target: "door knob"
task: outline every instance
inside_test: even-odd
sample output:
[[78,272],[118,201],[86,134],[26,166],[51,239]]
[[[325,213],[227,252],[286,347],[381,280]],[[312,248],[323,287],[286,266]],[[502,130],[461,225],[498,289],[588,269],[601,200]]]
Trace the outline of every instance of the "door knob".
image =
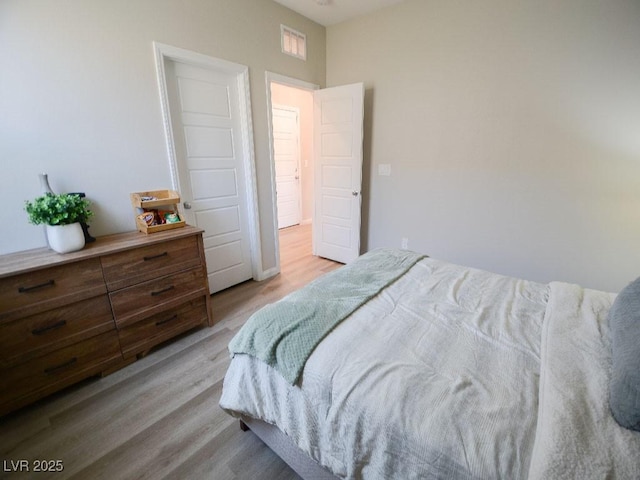
[[183,205],[185,209],[191,209],[192,207],[191,203],[189,202],[184,202]]
[[360,193],[356,191],[352,191],[352,195],[354,196],[358,196],[359,194]]

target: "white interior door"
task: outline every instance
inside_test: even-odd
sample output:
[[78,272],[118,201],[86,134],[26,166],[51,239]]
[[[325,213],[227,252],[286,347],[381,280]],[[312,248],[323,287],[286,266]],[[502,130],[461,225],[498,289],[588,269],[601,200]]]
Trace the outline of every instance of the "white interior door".
[[299,224],[301,220],[300,179],[300,149],[299,140],[300,132],[298,111],[289,107],[274,106],[272,110],[273,142],[276,186],[278,221],[278,228],[283,228]]
[[314,146],[315,180],[314,196],[315,204],[313,223],[314,247],[314,254],[343,263],[347,263],[359,256],[360,242],[363,124],[364,87],[362,83],[349,85],[314,91]]
[[212,293],[252,278],[251,251],[247,201],[244,163],[242,157],[243,152],[237,75],[215,67],[199,66],[166,59],[165,68],[167,92],[176,157],[178,181],[187,223],[200,227],[205,231],[203,236],[209,284]]

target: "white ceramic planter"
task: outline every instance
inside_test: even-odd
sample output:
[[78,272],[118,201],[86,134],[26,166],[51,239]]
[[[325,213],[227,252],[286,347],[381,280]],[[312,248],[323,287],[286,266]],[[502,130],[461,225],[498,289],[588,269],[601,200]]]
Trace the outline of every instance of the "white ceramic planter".
[[59,253],[66,253],[76,251],[82,249],[85,244],[85,238],[80,222],[67,225],[46,225],[47,238],[51,249]]

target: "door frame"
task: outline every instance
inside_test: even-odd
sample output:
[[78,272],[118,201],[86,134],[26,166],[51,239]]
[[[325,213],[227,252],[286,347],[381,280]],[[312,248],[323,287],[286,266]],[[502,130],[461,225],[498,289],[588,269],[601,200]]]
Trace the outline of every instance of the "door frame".
[[[297,147],[297,166],[296,164],[298,179],[298,195],[297,202],[298,204],[299,224],[302,220],[302,192],[301,194],[302,178],[303,174],[301,166],[301,159],[302,154],[301,149],[301,143],[300,112],[300,108],[293,106],[276,104],[272,104],[272,114],[274,109],[285,110],[289,112],[293,112],[296,116],[296,125],[297,131],[296,133],[298,142]],[[275,149],[274,151],[274,169],[275,167]],[[278,219],[276,219],[276,224],[279,225]],[[276,206],[276,214],[277,212],[277,204]],[[272,129],[271,132],[273,134]],[[276,200],[277,202],[277,195]]]
[[268,277],[263,270],[262,263],[256,173],[250,98],[249,71],[247,66],[231,62],[184,49],[153,41],[156,69],[171,178],[173,189],[179,191],[179,180],[178,165],[170,113],[165,69],[164,65],[166,60],[189,64],[203,68],[216,70],[236,76],[238,89],[242,151],[241,155],[243,160],[245,176],[248,231],[251,259],[252,273],[254,280],[262,280]]
[[271,83],[277,83],[298,89],[312,92],[321,88],[319,85],[268,71],[266,71],[265,75],[267,107],[267,117],[269,144],[270,166],[270,175],[271,193],[273,209],[273,226],[275,250],[276,261],[274,267],[268,271],[269,275],[274,275],[280,273],[280,247],[278,225],[275,168],[273,128],[273,117],[272,119],[273,104],[271,96]]

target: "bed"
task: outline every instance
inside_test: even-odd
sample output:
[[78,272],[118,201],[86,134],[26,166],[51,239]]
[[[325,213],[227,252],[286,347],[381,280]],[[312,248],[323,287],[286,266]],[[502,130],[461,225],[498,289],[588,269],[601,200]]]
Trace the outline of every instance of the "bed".
[[640,345],[640,282],[636,281],[618,295],[560,282],[538,283],[460,266],[401,250],[377,249],[334,271],[254,314],[230,343],[231,362],[225,377],[220,407],[245,423],[304,478],[387,479],[391,478],[520,479],[640,479]]

